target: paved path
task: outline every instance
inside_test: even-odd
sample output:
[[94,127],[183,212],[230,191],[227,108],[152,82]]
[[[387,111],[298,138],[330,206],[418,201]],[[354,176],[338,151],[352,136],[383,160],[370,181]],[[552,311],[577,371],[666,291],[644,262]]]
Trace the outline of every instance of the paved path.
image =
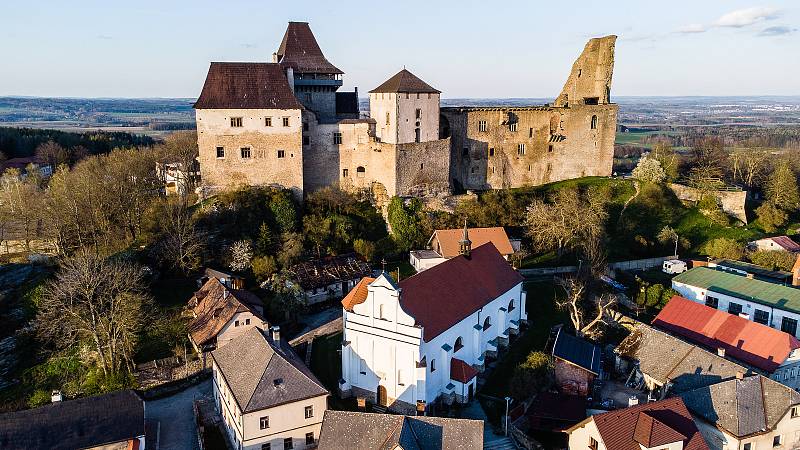
[[504,439],[504,435],[496,435],[479,401],[474,399],[468,406],[461,410],[461,418],[467,419],[482,420],[484,423],[484,428],[483,432],[484,436],[484,445],[490,442]]
[[212,393],[212,380],[207,380],[171,396],[151,401],[147,401],[145,407],[145,414],[147,419],[159,421],[160,425],[160,443],[159,450],[193,450],[197,448],[197,434],[192,407],[194,400],[205,396],[211,399]]

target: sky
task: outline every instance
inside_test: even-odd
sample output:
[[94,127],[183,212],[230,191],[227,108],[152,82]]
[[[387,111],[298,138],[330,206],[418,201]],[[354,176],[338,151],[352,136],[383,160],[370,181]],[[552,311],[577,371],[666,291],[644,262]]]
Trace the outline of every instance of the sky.
[[278,1],[222,0],[50,1],[1,2],[0,13],[0,95],[71,97],[195,97],[199,95],[210,61],[270,61],[281,40],[288,21],[308,21],[327,59],[344,71],[344,91],[358,86],[362,95],[404,67],[443,92],[444,98],[552,98],[558,95],[573,63],[590,37],[618,34],[612,96],[757,95],[800,95],[800,1],[674,0],[667,2],[615,0],[505,1],[437,0],[388,2],[382,1]]

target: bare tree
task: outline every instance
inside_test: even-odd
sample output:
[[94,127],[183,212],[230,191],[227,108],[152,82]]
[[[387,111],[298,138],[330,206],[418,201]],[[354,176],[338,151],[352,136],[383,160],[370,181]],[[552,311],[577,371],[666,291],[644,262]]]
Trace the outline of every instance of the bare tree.
[[41,144],[36,148],[35,153],[36,157],[42,162],[50,165],[54,171],[60,165],[69,163],[70,159],[70,151],[52,140],[49,140]]
[[600,330],[600,326],[612,324],[613,308],[617,304],[616,297],[609,294],[604,294],[596,297],[594,301],[588,300],[589,292],[585,283],[577,278],[557,278],[556,283],[563,289],[565,296],[557,302],[557,307],[567,312],[577,335],[581,337],[596,335]]
[[207,236],[204,232],[196,226],[196,221],[192,215],[189,206],[183,198],[170,197],[158,201],[149,213],[150,222],[156,229],[152,231],[156,234],[153,255],[163,264],[177,271],[188,274],[199,267]]
[[62,260],[60,269],[53,280],[48,283],[40,305],[35,324],[38,336],[62,349],[83,341],[95,349],[98,365],[104,374],[114,373],[125,368],[132,369],[132,358],[136,340],[136,333],[144,321],[145,305],[150,301],[144,289],[141,270],[135,265],[121,261],[113,261],[99,256],[95,253],[83,250],[70,257]]

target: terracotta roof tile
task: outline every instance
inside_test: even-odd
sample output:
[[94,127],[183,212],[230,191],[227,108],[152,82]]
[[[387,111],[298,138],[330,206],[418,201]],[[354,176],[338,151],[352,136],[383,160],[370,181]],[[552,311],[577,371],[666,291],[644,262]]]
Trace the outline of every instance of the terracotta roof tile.
[[454,357],[451,358],[450,379],[466,384],[478,374],[478,371],[463,360]]
[[200,96],[194,105],[194,109],[303,109],[288,84],[283,68],[279,64],[269,63],[212,62]]
[[403,69],[376,88],[369,92],[372,93],[440,93],[440,91],[432,87],[406,69]]
[[789,357],[792,351],[800,347],[800,341],[789,334],[735,315],[697,303],[679,296],[674,296],[653,321],[653,325],[711,349],[715,351],[719,348],[725,348],[726,355],[767,372],[772,372]]
[[294,70],[301,73],[313,73],[340,74],[344,73],[328,61],[324,56],[308,23],[304,22],[289,22],[287,29],[277,52],[280,64],[285,67],[290,67]]
[[375,280],[375,278],[369,277],[363,277],[356,285],[343,299],[341,302],[345,309],[352,312],[354,306],[362,303],[366,300],[368,293],[367,286]]
[[194,343],[199,346],[205,345],[212,342],[223,328],[239,312],[249,312],[258,318],[262,318],[262,302],[255,294],[243,290],[229,289],[216,278],[210,278],[193,297],[190,301],[195,316],[189,324],[189,333]]
[[650,415],[645,411],[640,411],[634,432],[634,440],[647,448],[651,448],[685,440],[688,437]]
[[[469,238],[474,249],[488,242],[492,242],[502,256],[512,255],[514,251],[509,239],[503,227],[491,227],[487,228],[468,228]],[[462,238],[463,233],[463,229],[448,229],[444,230],[436,230],[430,242],[434,245],[433,249],[445,258],[451,258],[459,255],[459,242]],[[438,240],[438,248],[435,247]]]

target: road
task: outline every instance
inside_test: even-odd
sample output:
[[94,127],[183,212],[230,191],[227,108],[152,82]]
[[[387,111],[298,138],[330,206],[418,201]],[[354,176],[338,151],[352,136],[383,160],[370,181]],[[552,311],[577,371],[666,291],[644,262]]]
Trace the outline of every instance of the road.
[[194,400],[204,397],[212,398],[212,381],[209,379],[178,393],[168,397],[146,402],[145,409],[146,418],[150,420],[157,420],[160,424],[160,443],[158,450],[193,450],[197,448],[197,434],[192,407]]

